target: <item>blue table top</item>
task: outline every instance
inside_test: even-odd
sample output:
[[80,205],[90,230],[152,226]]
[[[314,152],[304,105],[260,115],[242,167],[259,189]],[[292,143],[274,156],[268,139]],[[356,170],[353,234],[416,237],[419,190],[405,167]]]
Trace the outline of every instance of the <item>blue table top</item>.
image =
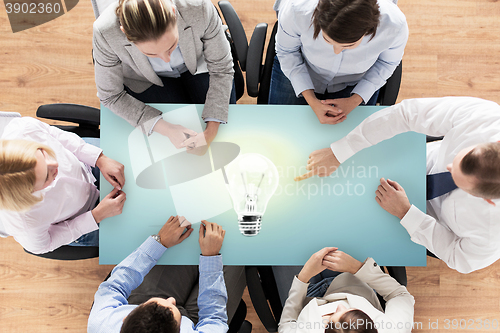
[[[100,226],[100,264],[117,264],[138,247],[149,235],[156,234],[170,215],[185,215],[193,224],[194,232],[186,241],[166,251],[158,264],[198,264],[198,232],[200,218],[218,223],[227,231],[221,252],[226,265],[303,265],[311,254],[326,246],[335,246],[361,261],[370,255],[381,265],[402,266],[426,266],[425,248],[412,242],[397,218],[384,211],[375,200],[375,193],[381,177],[399,182],[405,189],[411,203],[425,212],[425,189],[426,159],[425,136],[411,132],[402,134],[360,152],[345,162],[332,176],[325,178],[314,177],[297,183],[293,178],[304,173],[309,154],[314,150],[325,148],[348,133],[365,118],[384,107],[362,106],[351,112],[345,121],[336,125],[322,125],[308,106],[248,105],[230,105],[228,125],[221,125],[214,143],[220,143],[218,148],[233,149],[239,145],[240,153],[259,153],[272,160],[280,172],[279,188],[270,200],[262,220],[262,229],[256,237],[246,237],[239,232],[237,218],[221,174],[216,144],[211,147],[212,152],[200,158],[175,149],[168,139],[156,133],[148,137],[106,108],[101,108],[101,147],[106,155],[124,164],[126,180],[124,188],[127,198],[122,215],[104,220]],[[203,126],[200,116],[204,105],[158,105],[151,105],[164,112],[164,118],[200,132]],[[109,183],[101,178],[101,199],[113,189]],[[188,165],[198,165],[194,171],[178,172]],[[202,174],[189,177],[197,172]]]

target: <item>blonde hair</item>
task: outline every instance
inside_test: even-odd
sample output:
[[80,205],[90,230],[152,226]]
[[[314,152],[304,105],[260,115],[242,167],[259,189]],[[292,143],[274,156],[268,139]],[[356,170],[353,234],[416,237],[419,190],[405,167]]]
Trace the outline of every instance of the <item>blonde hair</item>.
[[121,25],[128,40],[132,42],[141,42],[157,40],[176,23],[176,18],[174,10],[172,8],[172,3],[168,0],[120,0],[116,10],[116,14],[119,19]]
[[0,140],[0,209],[15,211],[25,211],[42,200],[42,197],[35,196],[33,193],[36,180],[35,171],[35,167],[37,163],[36,154],[37,150],[42,149],[46,151],[48,155],[55,159],[55,153],[50,147],[33,141],[23,140]]

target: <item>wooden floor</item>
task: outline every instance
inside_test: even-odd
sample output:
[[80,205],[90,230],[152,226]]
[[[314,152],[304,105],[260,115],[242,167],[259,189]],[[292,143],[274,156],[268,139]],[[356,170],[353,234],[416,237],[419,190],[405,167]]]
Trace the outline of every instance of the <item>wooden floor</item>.
[[[500,102],[500,64],[498,58],[500,51],[500,4],[495,0],[400,0],[399,5],[407,17],[411,35],[403,59],[403,77],[399,100],[406,98],[454,95],[469,95]],[[35,28],[13,34],[5,11],[0,10],[0,110],[19,112],[27,116],[34,116],[38,105],[59,102],[76,103],[98,107],[91,55],[92,23],[94,19],[90,1],[81,0],[75,8],[60,18]],[[84,332],[94,292],[112,267],[98,265],[97,259],[74,262],[61,262],[42,259],[26,254],[13,239],[0,239],[0,331],[12,333],[21,332]],[[409,289],[416,299],[415,312],[416,332],[491,332],[500,330],[472,324],[471,320],[500,320],[500,262],[475,273],[463,275],[449,269],[437,259],[429,259],[426,268],[408,268]],[[275,15],[272,9],[273,0],[231,0],[249,35],[258,22],[274,23]],[[250,307],[249,320],[254,324],[255,332],[265,332]],[[453,329],[453,319],[460,320],[470,329]],[[254,99],[245,97],[239,103],[255,103]],[[450,320],[450,327],[446,330],[446,319]]]

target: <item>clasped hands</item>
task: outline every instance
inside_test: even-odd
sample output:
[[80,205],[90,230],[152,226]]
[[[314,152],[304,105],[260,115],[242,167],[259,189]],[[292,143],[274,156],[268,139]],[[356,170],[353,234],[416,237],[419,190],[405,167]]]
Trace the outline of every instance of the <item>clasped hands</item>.
[[358,94],[354,94],[347,98],[342,98],[321,100],[317,99],[312,90],[302,92],[304,97],[318,118],[321,124],[337,124],[344,121],[349,113],[359,105],[360,105],[363,100]]
[[[171,216],[164,225],[159,232],[160,240],[161,244],[167,248],[169,248],[181,243],[190,236],[193,231],[190,223],[182,216]],[[199,234],[199,243],[202,255],[205,256],[214,256],[219,254],[220,252],[226,231],[222,229],[220,225],[203,220],[202,220],[200,225]]]
[[164,122],[164,124],[157,127],[155,125],[155,130],[168,137],[174,146],[178,149],[185,148],[188,153],[199,155],[205,154],[209,146],[216,136],[220,123],[211,121],[209,121],[204,132],[198,133],[181,125]]
[[361,268],[363,264],[346,253],[340,250],[336,247],[325,247],[311,256],[297,276],[299,280],[307,284],[311,278],[327,269],[338,272],[347,272],[354,274]]

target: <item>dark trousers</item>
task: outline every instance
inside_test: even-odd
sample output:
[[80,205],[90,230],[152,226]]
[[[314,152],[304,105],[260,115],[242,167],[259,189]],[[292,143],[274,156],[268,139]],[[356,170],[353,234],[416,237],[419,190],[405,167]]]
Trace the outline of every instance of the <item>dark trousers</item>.
[[[198,281],[199,275],[198,266],[190,265],[179,266],[157,265],[146,275],[142,284],[132,292],[128,300],[129,304],[141,304],[153,297],[167,298],[173,296],[176,300],[176,305],[182,315],[188,317],[196,324],[198,321],[198,310],[197,300],[199,288]],[[243,266],[224,266],[224,276],[228,297],[227,309],[228,321],[230,322],[238,306],[246,286],[245,272]]]
[[[193,75],[188,71],[185,71],[179,78],[160,77],[164,86],[162,87],[153,84],[153,85],[141,93],[136,93],[125,86],[127,93],[139,100],[145,103],[170,103],[193,104],[204,104],[209,86],[209,73],[204,73]],[[230,97],[230,104],[236,104],[236,96],[234,82]]]
[[[269,98],[268,102],[269,104],[290,105],[307,105],[305,98],[301,97],[297,98],[291,82],[282,71],[277,55],[274,60],[271,78]],[[331,99],[346,98],[351,97],[351,93],[354,88],[354,84],[353,86],[348,86],[342,90],[335,92],[326,92],[322,94],[318,93],[314,93],[319,100]],[[379,90],[377,90],[366,104],[367,105],[375,105],[379,94]]]

